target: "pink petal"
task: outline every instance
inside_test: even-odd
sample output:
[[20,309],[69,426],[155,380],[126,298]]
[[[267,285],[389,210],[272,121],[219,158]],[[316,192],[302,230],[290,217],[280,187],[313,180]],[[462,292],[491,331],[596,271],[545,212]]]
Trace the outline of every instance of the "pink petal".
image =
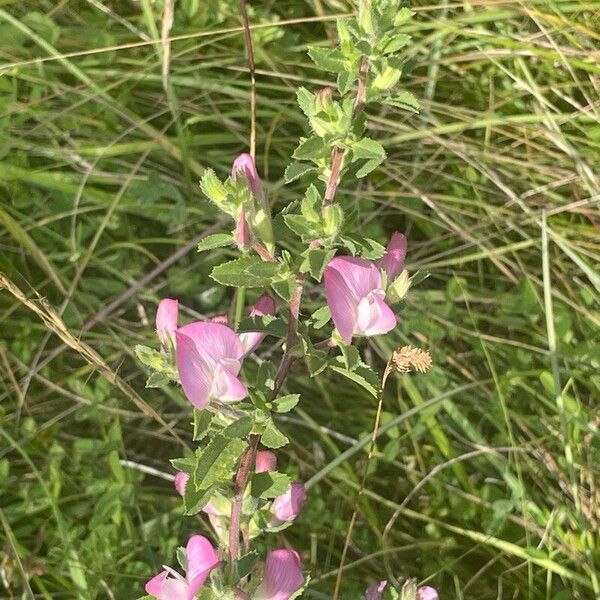
[[327,300],[335,327],[346,344],[350,344],[356,325],[358,300],[356,300],[338,271],[327,266],[324,273],[324,283]]
[[[254,305],[251,309],[249,315],[254,316],[274,315],[276,311],[276,304],[274,299],[267,295],[263,295]],[[250,332],[240,334],[239,337],[245,355],[250,354],[255,348],[259,346],[262,341],[266,336],[266,334],[262,332]]]
[[379,266],[387,272],[389,282],[392,282],[403,269],[407,250],[407,239],[402,233],[396,232],[392,235],[385,254],[378,262]]
[[177,331],[192,339],[198,351],[207,362],[217,363],[222,359],[241,359],[243,352],[241,345],[237,336],[233,330],[225,324],[212,322],[193,322],[178,329]]
[[154,598],[159,598],[163,587],[164,582],[168,576],[168,572],[165,570],[151,578],[145,585],[145,590],[147,594],[156,597]]
[[178,316],[178,301],[174,299],[162,299],[159,304],[156,315],[156,330],[160,340],[163,344],[167,344],[167,335],[172,339],[177,328]]
[[297,552],[293,550],[283,549],[278,549],[268,553],[265,564],[265,575],[262,587],[262,591],[261,600],[287,600],[304,585],[304,579],[301,568],[300,558]]
[[381,600],[384,591],[388,581],[382,580],[384,581],[377,582],[370,585],[366,592],[365,596],[365,600]]
[[437,591],[433,587],[429,586],[424,586],[417,589],[417,594],[418,600],[438,600],[439,598]]
[[236,158],[232,167],[232,178],[235,179],[238,172],[242,172],[246,177],[250,190],[257,200],[262,200],[264,197],[264,192],[261,181],[255,166],[254,161],[251,155],[246,153],[243,153]]
[[177,330],[176,333],[176,363],[182,387],[187,398],[197,409],[202,409],[207,405],[212,385],[212,366],[207,364],[206,360],[198,351],[195,343],[191,338]]
[[178,472],[175,477],[174,481],[174,485],[178,493],[183,497],[185,493],[185,488],[190,476],[187,472]]
[[255,473],[270,472],[275,470],[277,465],[277,459],[276,455],[272,452],[267,450],[261,450],[256,453],[255,464]]
[[186,576],[189,587],[189,600],[193,600],[197,592],[204,583],[212,570],[220,564],[219,558],[214,548],[211,543],[206,537],[199,535],[194,535],[189,540],[186,547],[186,555],[187,559],[186,572]]
[[271,511],[273,514],[273,525],[279,525],[291,521],[298,517],[301,512],[306,496],[306,490],[302,483],[296,482],[291,484],[287,492],[282,495],[275,498],[271,507]]
[[374,293],[361,300],[358,307],[358,317],[357,321],[356,332],[368,336],[383,334],[389,332],[395,327],[397,322],[395,314],[385,302],[380,294]]
[[[225,367],[221,363],[215,368],[213,384],[210,395],[215,398],[224,402],[232,402],[239,401],[246,397],[248,393],[246,386],[237,378],[233,371],[239,371],[239,366],[231,370]],[[238,365],[240,363],[236,361]]]
[[326,270],[332,270],[338,273],[345,286],[356,302],[367,295],[372,291],[382,288],[382,280],[380,271],[372,262],[356,257],[343,256],[333,258],[327,265]]

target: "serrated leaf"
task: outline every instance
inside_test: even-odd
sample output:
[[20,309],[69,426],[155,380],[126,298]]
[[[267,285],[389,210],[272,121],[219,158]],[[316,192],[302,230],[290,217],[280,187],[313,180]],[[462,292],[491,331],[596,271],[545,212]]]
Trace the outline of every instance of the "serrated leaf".
[[219,207],[223,207],[223,206],[227,199],[227,192],[225,187],[212,169],[206,169],[200,181],[200,186],[204,194]]
[[289,440],[275,425],[272,420],[269,420],[262,435],[261,441],[263,445],[271,449],[278,449],[288,444]]
[[411,92],[403,91],[381,99],[383,103],[411,111],[417,113],[420,109],[419,103],[416,97]]
[[385,159],[386,155],[384,148],[378,141],[370,138],[362,138],[352,144],[353,162],[360,159],[365,159],[369,160],[374,159]]
[[320,329],[328,323],[331,319],[331,313],[329,307],[325,305],[315,311],[311,316],[312,327],[316,330]]
[[409,20],[413,17],[415,13],[410,9],[406,7],[402,7],[397,13],[394,18],[394,26],[398,27],[403,24]]
[[333,364],[330,364],[330,368],[334,371],[353,381],[362,387],[377,399],[381,389],[381,381],[378,375],[367,365],[363,363],[358,364],[353,371],[347,370],[345,363],[344,358],[340,357],[336,357]]
[[348,371],[354,371],[360,363],[360,355],[356,346],[340,346],[341,353],[344,360],[345,366]]
[[289,165],[286,169],[284,174],[284,178],[286,183],[290,183],[310,172],[317,169],[309,164],[305,163],[297,163],[297,162]]
[[401,49],[409,44],[412,39],[410,35],[400,33],[391,37],[385,44],[382,49],[382,54],[389,54],[397,52]]
[[343,70],[338,74],[337,81],[337,86],[340,94],[345,95],[351,88],[353,84],[357,77],[355,71]]
[[222,435],[229,438],[234,438],[245,439],[252,430],[253,424],[253,418],[249,416],[244,416],[229,425],[222,431]]
[[325,351],[312,348],[306,355],[306,361],[309,371],[310,376],[313,377],[317,375],[323,371],[329,364],[328,359],[328,355]]
[[293,409],[298,403],[300,399],[300,394],[290,394],[275,399],[272,403],[273,407],[273,411],[279,413],[286,413]]
[[296,148],[293,153],[292,157],[297,160],[304,160],[317,159],[323,156],[324,143],[320,137],[312,136],[301,140],[300,144]]
[[362,167],[357,171],[356,176],[357,178],[361,178],[367,175],[381,164],[385,158],[385,157],[382,158],[374,159],[366,161]]
[[283,219],[286,225],[290,230],[301,238],[313,238],[318,236],[315,235],[315,225],[308,222],[304,216],[296,214],[284,214]]
[[164,387],[169,384],[170,378],[166,374],[162,372],[156,371],[149,376],[144,387],[149,388],[159,388]]
[[230,245],[234,243],[232,235],[228,233],[217,233],[206,237],[199,242],[197,247],[197,251],[201,252],[213,249]]
[[168,369],[168,359],[165,355],[152,348],[142,345],[135,345],[135,351],[136,355],[142,364],[157,371],[162,371]]
[[194,417],[193,430],[193,441],[200,441],[205,438],[208,433],[214,417],[214,414],[207,410],[202,410],[194,409],[193,413]]
[[230,481],[235,466],[240,456],[246,447],[246,442],[238,439],[230,439],[223,436],[224,435],[216,434],[204,449],[198,451],[198,459],[194,473],[194,485],[196,490],[205,489],[216,483],[225,483]]
[[174,469],[178,471],[183,471],[189,474],[193,473],[196,463],[196,456],[190,456],[182,458],[170,459],[169,463],[170,462]]
[[255,256],[243,256],[239,258],[222,264],[215,267],[211,272],[210,277],[222,285],[238,287],[267,287],[278,273],[280,268],[279,263],[267,262]]
[[250,491],[252,496],[256,498],[274,498],[283,494],[288,490],[291,482],[289,477],[284,474],[276,472],[264,472],[252,474]]
[[334,49],[311,46],[308,50],[308,54],[316,65],[323,70],[331,72],[340,72],[344,67],[344,62],[343,57],[340,51],[336,49]]
[[321,211],[321,207],[322,199],[316,187],[312,183],[308,188],[301,202],[300,209],[302,214],[309,222],[317,223],[322,220]]
[[307,117],[309,117],[312,115],[314,104],[314,95],[305,88],[304,87],[300,87],[297,92],[297,98],[298,104],[300,108]]
[[320,282],[322,278],[324,270],[326,266],[335,254],[335,249],[313,248],[309,248],[301,254],[305,257],[305,261],[303,262],[302,269],[304,272],[309,271],[311,275],[316,281]]
[[242,319],[237,328],[238,333],[257,332],[262,332],[267,333],[276,337],[280,337],[285,338],[287,335],[287,326],[283,319],[270,315],[251,316]]
[[215,486],[212,485],[205,489],[196,489],[194,485],[188,485],[185,486],[185,490],[183,498],[184,506],[184,515],[193,515],[201,511],[203,507],[207,504],[214,491]]

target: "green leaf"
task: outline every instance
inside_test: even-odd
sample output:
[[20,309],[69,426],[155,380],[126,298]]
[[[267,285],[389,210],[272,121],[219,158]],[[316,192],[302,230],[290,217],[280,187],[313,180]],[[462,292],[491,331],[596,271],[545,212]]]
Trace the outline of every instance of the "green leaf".
[[344,346],[340,346],[346,369],[349,371],[353,371],[359,366],[360,362],[360,355],[357,348],[354,346]]
[[284,474],[276,472],[263,472],[261,473],[256,473],[252,476],[250,490],[251,495],[256,498],[274,498],[283,494],[287,491],[290,485],[290,478]]
[[200,241],[197,247],[197,251],[201,252],[231,245],[234,243],[232,235],[228,233],[217,233],[206,237]]
[[294,151],[292,157],[297,160],[305,160],[318,159],[323,157],[326,149],[322,139],[317,136],[312,136],[305,139],[301,139],[300,143]]
[[308,222],[304,216],[296,214],[283,214],[283,220],[288,228],[302,239],[318,237],[315,230],[315,225]]
[[309,164],[303,163],[291,163],[286,169],[284,174],[284,178],[286,183],[290,183],[310,172],[317,170]]
[[266,262],[258,257],[252,256],[243,256],[239,258],[219,265],[212,270],[210,277],[222,285],[237,287],[267,287],[278,274],[280,269],[280,263]]
[[290,394],[275,399],[272,404],[273,404],[273,411],[279,413],[286,413],[293,409],[298,403],[300,399],[300,394]]
[[297,98],[298,104],[300,108],[307,117],[309,117],[312,115],[314,107],[314,95],[305,88],[304,87],[300,87],[297,92]]
[[385,157],[378,159],[374,159],[366,161],[364,165],[357,171],[356,176],[357,178],[361,178],[367,175],[382,163]]
[[135,345],[135,351],[136,355],[142,364],[156,371],[165,371],[169,366],[167,357],[156,350],[143,345]]
[[321,211],[321,207],[322,199],[315,185],[311,184],[308,188],[301,202],[301,213],[307,220],[314,223],[318,223],[322,220]]
[[370,138],[362,138],[352,144],[353,162],[360,159],[365,159],[369,160],[374,159],[379,159],[384,160],[386,156],[385,150],[381,144],[375,140]]
[[337,81],[337,86],[340,94],[344,95],[348,93],[357,77],[355,71],[343,70],[338,74]]
[[394,53],[398,51],[409,44],[411,40],[411,36],[403,33],[399,33],[392,36],[391,39],[385,41],[385,44],[382,49],[382,54],[387,54]]
[[420,108],[419,102],[413,94],[407,91],[403,91],[384,98],[381,101],[385,104],[391,105],[417,113],[419,112]]
[[159,388],[164,387],[169,384],[170,380],[169,376],[162,372],[157,371],[150,374],[147,380],[145,387],[148,388]]
[[183,498],[184,506],[184,514],[189,516],[198,513],[207,503],[214,492],[215,486],[212,485],[205,489],[196,489],[195,486],[188,483],[185,487],[185,490]]
[[344,61],[343,56],[339,50],[312,46],[308,50],[308,54],[316,65],[323,70],[331,72],[338,72],[344,69]]
[[259,559],[259,554],[255,551],[251,551],[240,558],[236,562],[236,567],[235,571],[240,579],[244,578],[251,573],[254,567],[257,563]]
[[271,449],[281,448],[289,443],[289,439],[276,427],[272,420],[269,420],[266,425],[265,430],[262,436],[261,441],[263,445]]
[[253,424],[253,418],[249,416],[244,416],[229,425],[223,430],[222,435],[229,438],[234,438],[245,439],[252,430]]
[[198,460],[194,473],[194,483],[196,490],[205,489],[216,483],[224,483],[230,480],[235,466],[240,456],[247,446],[246,442],[238,439],[229,439],[219,434],[213,437],[205,448],[198,451]]
[[220,208],[225,209],[227,202],[228,196],[226,188],[216,175],[212,169],[206,169],[200,181],[200,186],[203,193]]
[[367,365],[361,362],[351,371],[346,368],[344,358],[340,357],[336,357],[333,364],[329,367],[334,371],[355,382],[369,392],[373,397],[378,398],[381,388],[381,381],[378,375]]
[[326,266],[335,254],[335,249],[313,248],[309,248],[301,255],[305,257],[305,259],[302,265],[302,269],[304,272],[309,271],[311,275],[316,281],[320,282],[322,278],[324,270]]
[[193,430],[193,441],[200,441],[205,438],[208,433],[214,417],[214,414],[207,410],[202,410],[194,409],[193,413],[194,417]]
[[257,332],[264,332],[276,337],[285,338],[287,335],[287,325],[283,320],[272,315],[257,316],[247,317],[243,318],[237,328],[238,333]]
[[325,305],[315,311],[311,316],[311,321],[312,327],[316,330],[320,329],[328,323],[331,319],[331,313],[329,307]]

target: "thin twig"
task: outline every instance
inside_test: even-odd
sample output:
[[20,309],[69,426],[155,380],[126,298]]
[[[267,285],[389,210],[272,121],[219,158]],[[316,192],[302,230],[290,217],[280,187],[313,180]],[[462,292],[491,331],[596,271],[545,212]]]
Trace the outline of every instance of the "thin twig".
[[249,21],[247,11],[246,0],[240,0],[240,6],[244,28],[245,44],[248,64],[251,80],[250,103],[251,118],[250,137],[250,153],[253,159],[255,159],[256,149],[256,78],[253,45]]

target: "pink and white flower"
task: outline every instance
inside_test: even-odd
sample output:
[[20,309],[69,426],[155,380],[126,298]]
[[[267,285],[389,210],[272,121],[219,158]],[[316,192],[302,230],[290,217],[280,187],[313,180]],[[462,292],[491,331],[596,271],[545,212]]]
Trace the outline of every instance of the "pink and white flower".
[[162,345],[168,347],[174,343],[174,338],[178,323],[178,300],[166,298],[162,300],[159,304],[156,315],[156,330]]
[[[365,600],[381,600],[385,589],[387,585],[387,581],[385,580],[373,583],[366,591]],[[416,600],[440,600],[437,592],[433,587],[427,586],[417,588],[416,592],[417,596]]]
[[[250,310],[249,317],[257,316],[274,315],[276,311],[276,304],[274,299],[268,295],[262,295],[257,301]],[[255,350],[267,335],[263,332],[248,332],[239,334],[240,342],[246,356]]]
[[328,263],[324,273],[324,282],[327,299],[333,322],[344,342],[349,345],[354,335],[372,336],[387,333],[396,326],[396,316],[385,300],[384,281],[381,270],[386,271],[388,282],[392,281],[402,269],[406,251],[406,239],[401,233],[396,233],[392,236],[385,255],[376,263],[359,257],[343,256],[335,257]]
[[283,494],[275,498],[271,506],[272,518],[271,525],[278,526],[296,519],[300,514],[306,498],[306,492],[304,484],[296,482],[291,484],[287,491]]
[[189,540],[186,547],[186,573],[185,577],[170,567],[164,565],[164,570],[155,576],[146,583],[145,590],[149,595],[159,600],[193,600],[213,569],[219,565],[220,561],[216,552],[209,540],[202,535],[194,535]]
[[304,586],[304,577],[302,573],[300,557],[295,550],[285,549],[278,549],[268,553],[265,563],[264,579],[258,591],[257,600],[288,600],[294,594]]
[[440,600],[437,591],[433,587],[429,586],[424,586],[417,589],[417,594],[418,600]]
[[197,409],[203,409],[212,398],[225,402],[232,402],[241,400],[247,396],[247,388],[238,378],[244,354],[239,338],[229,326],[221,323],[207,322],[195,322],[176,329],[176,362],[182,387],[187,398]]

